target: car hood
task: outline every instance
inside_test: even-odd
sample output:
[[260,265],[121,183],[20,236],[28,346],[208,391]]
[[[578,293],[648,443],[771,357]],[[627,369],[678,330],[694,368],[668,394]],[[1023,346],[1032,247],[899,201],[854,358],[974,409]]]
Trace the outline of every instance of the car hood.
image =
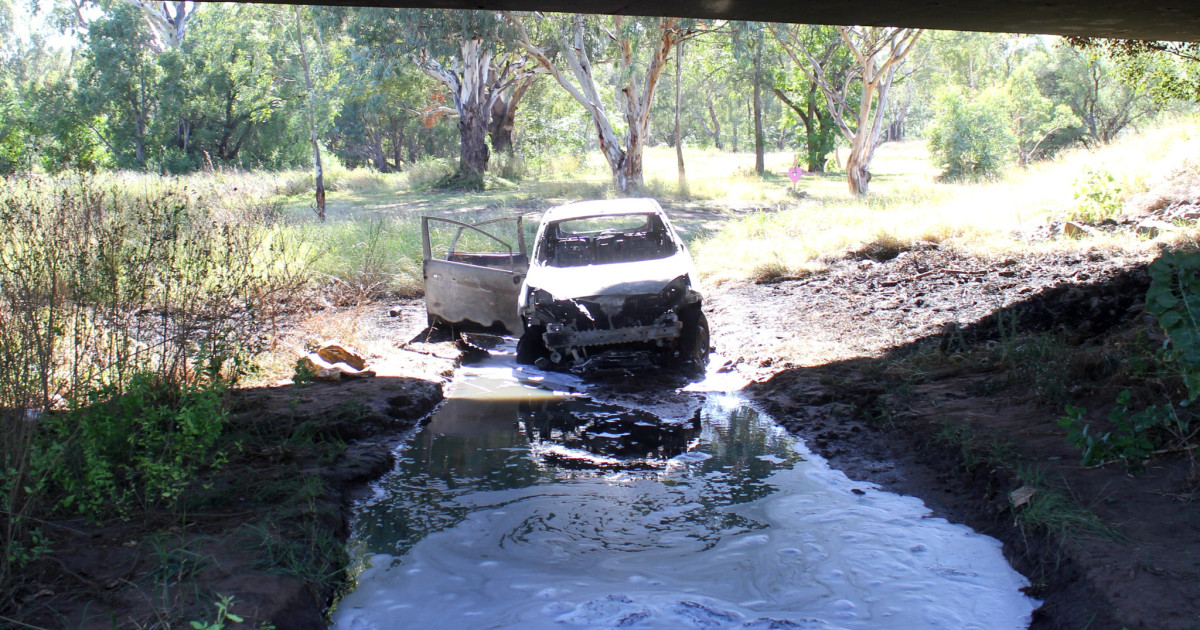
[[667,258],[645,261],[573,267],[553,267],[536,265],[530,268],[525,282],[527,286],[546,291],[558,300],[597,296],[658,294],[668,283],[682,275],[692,275],[691,259],[684,254],[677,254]]

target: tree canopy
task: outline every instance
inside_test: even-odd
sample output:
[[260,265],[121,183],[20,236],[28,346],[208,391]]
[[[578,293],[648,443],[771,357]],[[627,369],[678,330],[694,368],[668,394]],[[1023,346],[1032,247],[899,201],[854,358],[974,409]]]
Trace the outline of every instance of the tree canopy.
[[268,5],[102,0],[59,0],[32,5],[0,0],[0,172],[119,168],[175,173],[218,167],[269,169],[319,167],[323,152],[342,164],[395,172],[423,160],[456,157],[456,173],[445,185],[482,189],[495,155],[503,153],[535,170],[552,155],[599,151],[611,169],[614,187],[632,194],[643,187],[644,148],[663,144],[756,154],[747,166],[763,175],[763,152],[786,150],[809,172],[843,167],[852,192],[867,193],[871,157],[878,144],[911,136],[926,138],[947,176],[977,176],[1039,160],[1073,143],[1102,144],[1164,107],[1200,100],[1200,54],[1194,44],[1089,40],[882,28],[755,24],[638,17],[336,7],[289,9]]

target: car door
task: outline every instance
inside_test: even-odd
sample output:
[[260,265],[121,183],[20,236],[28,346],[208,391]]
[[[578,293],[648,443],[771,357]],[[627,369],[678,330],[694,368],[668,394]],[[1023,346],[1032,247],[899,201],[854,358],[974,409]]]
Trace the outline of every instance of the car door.
[[422,217],[423,269],[427,312],[430,325],[448,325],[458,332],[467,332],[520,335],[523,327],[517,309],[517,297],[529,265],[521,217],[497,219],[471,224],[441,217]]

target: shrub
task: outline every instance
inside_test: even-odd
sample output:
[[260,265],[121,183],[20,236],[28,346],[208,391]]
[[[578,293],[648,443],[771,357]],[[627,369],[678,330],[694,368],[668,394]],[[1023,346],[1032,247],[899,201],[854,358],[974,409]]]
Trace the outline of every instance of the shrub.
[[1194,441],[1197,435],[1196,418],[1192,409],[1200,394],[1200,251],[1167,251],[1149,266],[1151,284],[1146,296],[1146,310],[1155,316],[1170,340],[1170,346],[1157,353],[1155,361],[1161,374],[1154,390],[1167,393],[1167,399],[1156,405],[1135,405],[1130,392],[1122,390],[1108,416],[1109,431],[1095,430],[1086,421],[1086,408],[1067,407],[1068,415],[1058,423],[1069,431],[1068,440],[1081,449],[1084,465],[1095,465],[1122,460],[1130,471],[1140,471],[1146,459],[1161,449],[1182,450],[1192,454],[1193,475],[1197,475]]
[[[243,199],[208,205],[188,187],[174,181],[153,185],[135,181],[29,177],[0,182],[0,335],[0,550],[0,597],[6,596],[21,565],[39,546],[35,523],[40,510],[57,505],[94,516],[138,503],[171,506],[182,483],[212,456],[211,447],[223,424],[221,388],[249,369],[247,358],[266,347],[270,328],[291,296],[308,282],[307,271],[296,244],[261,219],[272,211]],[[63,494],[48,498],[51,489]]]
[[1015,153],[1016,143],[1009,126],[1004,106],[1004,93],[996,89],[969,94],[957,89],[947,89],[940,93],[936,101],[934,118],[928,132],[929,148],[936,165],[942,169],[943,178],[982,178],[996,175]]
[[409,165],[405,171],[410,189],[415,190],[426,190],[435,188],[442,182],[453,175],[456,170],[452,160],[432,158],[426,158]]
[[1123,190],[1122,184],[1109,171],[1088,169],[1083,175],[1074,182],[1074,199],[1078,202],[1072,217],[1082,221],[1096,223],[1119,215],[1122,208]]
[[225,456],[212,451],[228,420],[223,404],[224,381],[177,384],[162,380],[154,374],[140,372],[120,387],[108,386],[89,393],[89,406],[55,416],[48,422],[52,437],[41,456],[53,464],[49,471],[61,507],[94,517],[123,513],[132,505],[173,507],[201,468],[221,465]]

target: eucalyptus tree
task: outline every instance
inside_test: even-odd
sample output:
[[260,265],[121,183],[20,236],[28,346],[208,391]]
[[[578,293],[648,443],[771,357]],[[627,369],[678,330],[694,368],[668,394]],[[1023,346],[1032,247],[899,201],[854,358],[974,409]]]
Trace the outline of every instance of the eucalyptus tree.
[[149,151],[155,147],[152,141],[158,122],[160,81],[162,73],[151,47],[153,36],[146,27],[139,9],[127,3],[113,4],[109,13],[88,23],[83,56],[84,66],[80,74],[80,105],[87,110],[103,113],[107,124],[97,131],[120,165],[145,168]]
[[1155,111],[1155,104],[1146,92],[1124,82],[1116,80],[1116,72],[1109,61],[1097,53],[1079,50],[1066,46],[1057,46],[1048,64],[1042,68],[1046,85],[1045,92],[1053,101],[1066,104],[1081,121],[1079,140],[1088,147],[1108,144],[1125,128],[1150,115]]
[[[808,73],[790,63],[783,63],[778,66],[772,76],[772,92],[798,119],[803,128],[804,156],[806,168],[809,172],[824,172],[826,158],[834,149],[840,132],[827,106],[819,85]],[[834,27],[822,26],[812,26],[795,30],[796,44],[806,47],[826,71],[828,77],[845,77],[852,60],[847,49],[843,46],[839,35]]]
[[160,52],[167,49],[180,47],[184,41],[186,34],[189,20],[202,3],[195,3],[182,0],[176,0],[172,2],[149,2],[145,0],[125,0],[141,10],[148,25],[155,37],[152,44],[156,50]]
[[[650,130],[650,115],[656,88],[675,44],[698,32],[691,21],[675,18],[638,18],[623,16],[591,16],[579,14],[559,17],[518,15],[505,12],[506,17],[518,30],[517,44],[541,64],[558,83],[587,110],[592,119],[601,150],[610,168],[615,186],[624,193],[638,191],[643,185],[643,154]],[[610,55],[612,60],[614,81],[613,96],[625,127],[620,134],[610,114],[598,80],[597,59],[604,59]],[[544,41],[535,42],[526,22],[531,18],[537,20]]]
[[496,136],[499,144],[511,143],[511,120],[505,120],[510,111],[515,116],[516,102],[528,87],[527,81],[533,72],[533,66],[523,54],[508,45],[510,26],[496,11],[473,11],[362,9],[349,14],[349,30],[357,43],[372,50],[381,64],[413,63],[424,73],[442,84],[451,97],[452,107],[441,107],[441,111],[456,117],[461,144],[457,185],[464,188],[481,189],[490,158],[487,138],[494,110],[501,110]]
[[731,47],[733,52],[732,56],[741,75],[748,78],[751,95],[750,105],[755,154],[755,171],[761,177],[764,173],[765,142],[763,124],[763,93],[765,80],[764,61],[767,25],[756,22],[730,22],[728,26]]
[[[846,166],[849,190],[856,195],[867,195],[870,178],[869,168],[885,118],[888,94],[898,67],[910,53],[922,33],[920,29],[885,27],[836,27],[839,35],[855,61],[841,74],[834,73],[804,46],[797,32],[800,27],[775,26],[773,31],[777,39],[798,66],[821,88],[834,121],[850,145]],[[856,90],[858,94],[857,104],[851,96]]]

